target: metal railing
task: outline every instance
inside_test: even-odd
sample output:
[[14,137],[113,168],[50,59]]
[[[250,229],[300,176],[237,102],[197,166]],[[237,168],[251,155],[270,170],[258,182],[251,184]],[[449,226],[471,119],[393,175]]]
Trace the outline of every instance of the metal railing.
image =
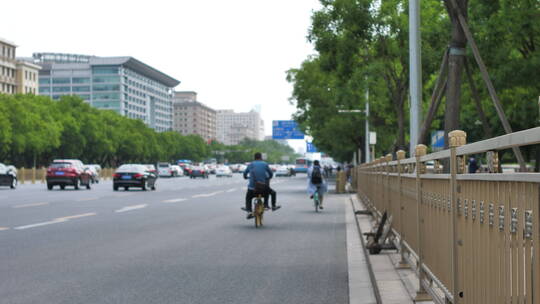
[[[25,167],[17,169],[17,179],[19,184],[23,184],[28,183],[34,184],[37,182],[41,183],[45,183],[46,179],[46,168],[42,167],[43,168],[23,168]],[[108,180],[112,179],[112,175],[116,169],[113,168],[103,168],[100,172],[100,180]]]
[[[420,282],[419,296],[427,291],[439,303],[529,303],[540,304],[540,173],[484,173],[468,174],[466,170],[466,155],[488,153],[490,172],[498,172],[498,151],[506,149],[540,143],[540,127],[466,145],[466,134],[462,130],[449,133],[450,149],[426,155],[426,145],[416,146],[416,157],[405,159],[405,152],[399,150],[396,161],[389,155],[356,168],[353,176],[359,197],[372,212],[379,216],[386,210],[392,218],[392,229],[401,250],[401,265],[415,266]],[[433,172],[426,172],[426,161],[434,161]],[[443,169],[442,163],[449,167]]]

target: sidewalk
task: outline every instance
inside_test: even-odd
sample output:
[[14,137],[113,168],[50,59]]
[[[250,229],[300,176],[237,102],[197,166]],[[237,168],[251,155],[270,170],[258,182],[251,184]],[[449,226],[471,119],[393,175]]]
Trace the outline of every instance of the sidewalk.
[[[372,219],[369,215],[354,215],[355,210],[364,210],[365,208],[355,195],[347,194],[332,194],[327,196],[327,200],[345,204],[346,213],[348,266],[349,276],[349,304],[356,304],[380,303],[389,304],[399,304],[412,303],[418,288],[418,280],[415,274],[411,269],[397,270],[395,266],[399,260],[399,254],[395,250],[383,251],[377,255],[369,255],[364,248],[365,238],[363,243],[360,237],[361,233],[372,231]],[[420,302],[427,304],[434,302]]]

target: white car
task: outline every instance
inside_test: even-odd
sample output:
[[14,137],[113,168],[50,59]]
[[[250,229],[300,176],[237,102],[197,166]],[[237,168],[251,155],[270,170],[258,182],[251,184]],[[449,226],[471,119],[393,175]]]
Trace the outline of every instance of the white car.
[[276,170],[275,175],[276,177],[283,176],[290,176],[290,169],[285,166],[281,166]]
[[184,176],[184,171],[180,166],[176,165],[172,165],[171,168],[173,171],[173,175],[176,176]]
[[223,176],[232,177],[232,170],[227,166],[221,166],[216,169],[216,177],[221,177]]
[[157,169],[158,171],[158,176],[163,177],[174,177],[174,171],[172,170],[172,166],[168,163],[158,163]]

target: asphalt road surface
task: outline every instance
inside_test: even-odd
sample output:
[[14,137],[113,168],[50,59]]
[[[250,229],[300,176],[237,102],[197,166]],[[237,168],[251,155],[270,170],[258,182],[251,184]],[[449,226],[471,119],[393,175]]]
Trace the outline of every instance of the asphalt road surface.
[[344,206],[327,204],[323,212],[316,214],[305,192],[306,176],[274,179],[272,186],[278,193],[278,201],[283,207],[278,211],[265,213],[264,227],[256,229],[252,220],[247,221],[241,209],[247,183],[238,174],[231,178],[216,178],[192,180],[186,178],[158,179],[156,191],[113,191],[110,180],[93,186],[92,190],[47,190],[44,184],[21,185],[15,190],[0,188],[0,304],[37,303],[130,303],[250,303],[348,303],[346,240]]

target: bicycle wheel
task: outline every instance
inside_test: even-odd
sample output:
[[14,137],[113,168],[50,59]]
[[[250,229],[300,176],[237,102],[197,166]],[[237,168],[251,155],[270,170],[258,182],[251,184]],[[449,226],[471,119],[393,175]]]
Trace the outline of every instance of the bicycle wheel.
[[319,212],[319,197],[318,192],[315,192],[314,195],[314,203],[315,211],[318,212]]
[[254,215],[255,227],[257,228],[263,225],[262,224],[263,219],[264,207],[262,200],[258,199],[256,202],[254,210]]

